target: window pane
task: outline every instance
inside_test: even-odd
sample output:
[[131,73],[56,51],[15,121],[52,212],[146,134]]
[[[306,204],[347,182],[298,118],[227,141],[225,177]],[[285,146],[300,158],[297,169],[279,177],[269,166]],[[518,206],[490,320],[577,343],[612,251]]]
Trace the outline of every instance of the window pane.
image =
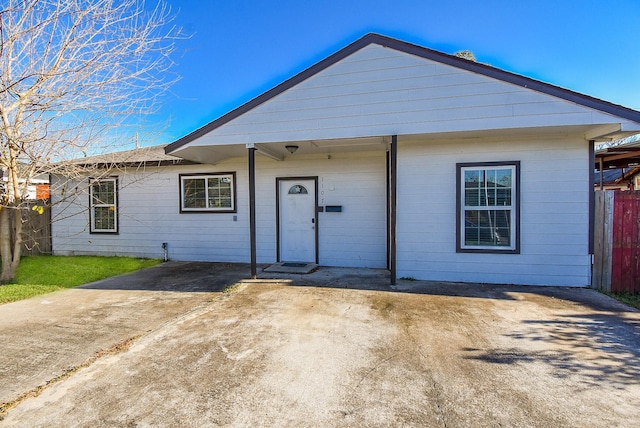
[[481,180],[480,176],[482,172],[483,171],[473,170],[468,170],[466,171],[465,172],[465,187],[467,188],[476,187],[476,188],[480,186],[480,182]]
[[465,206],[476,206],[480,205],[482,189],[481,188],[481,179],[483,175],[483,171],[479,170],[467,170],[464,175],[465,179]]
[[490,169],[488,170],[467,170],[464,172],[465,178],[465,191],[464,200],[465,206],[484,206],[488,207],[495,206],[510,206],[512,203],[512,190],[511,186],[512,180],[512,169]]
[[308,191],[305,186],[297,184],[298,185],[294,185],[289,189],[288,194],[308,194]]
[[497,191],[496,201],[495,205],[498,206],[510,206],[512,203],[511,193],[511,189],[509,188],[498,188]]
[[511,210],[467,210],[465,213],[464,241],[465,245],[476,246],[509,246],[511,241]]
[[511,187],[512,179],[512,170],[510,169],[504,169],[502,170],[497,170],[496,182],[502,186],[503,187]]
[[478,188],[466,188],[465,191],[465,205],[468,206],[477,206],[479,205],[480,197],[480,192]]
[[209,208],[232,208],[231,189],[231,179],[228,177],[217,177],[213,178],[209,178],[208,181]]
[[184,193],[184,208],[206,208],[205,179],[183,179]]
[[115,207],[94,207],[94,224],[95,230],[115,230]]
[[92,185],[93,204],[115,204],[115,181],[100,181],[102,182],[97,182]]
[[496,171],[494,170],[486,170],[485,177],[485,186],[490,189],[491,189],[495,188],[496,176]]

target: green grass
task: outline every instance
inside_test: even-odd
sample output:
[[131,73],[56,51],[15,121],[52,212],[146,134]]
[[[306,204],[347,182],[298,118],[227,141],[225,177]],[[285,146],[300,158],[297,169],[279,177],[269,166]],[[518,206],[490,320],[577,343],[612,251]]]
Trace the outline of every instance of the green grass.
[[640,309],[640,295],[636,295],[627,293],[620,293],[602,292],[605,294],[619,301],[635,308]]
[[124,257],[65,256],[35,256],[33,257],[23,257],[14,281],[0,286],[0,304],[24,299],[65,288],[69,288],[117,275],[135,271],[144,268],[160,264],[160,259],[144,259]]

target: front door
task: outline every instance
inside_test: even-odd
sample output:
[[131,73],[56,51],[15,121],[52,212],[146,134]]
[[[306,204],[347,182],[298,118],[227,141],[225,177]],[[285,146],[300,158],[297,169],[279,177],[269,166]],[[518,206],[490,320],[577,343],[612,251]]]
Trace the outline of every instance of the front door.
[[316,229],[317,225],[316,210],[316,179],[303,178],[301,179],[278,179],[279,203],[279,260],[286,262],[301,262],[316,263]]

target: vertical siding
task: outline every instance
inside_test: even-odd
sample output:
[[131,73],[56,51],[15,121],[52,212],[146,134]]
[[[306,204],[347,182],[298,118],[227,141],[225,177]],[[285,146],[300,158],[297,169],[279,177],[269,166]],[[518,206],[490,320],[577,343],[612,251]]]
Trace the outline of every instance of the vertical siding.
[[[494,141],[483,140],[424,142],[400,142],[398,168],[398,278],[403,276],[434,280],[529,284],[587,286],[590,282],[590,258],[588,251],[589,208],[587,187],[589,169],[587,141],[577,138],[573,140],[517,141],[512,140]],[[456,162],[521,161],[521,254],[480,254],[456,253],[455,241],[456,227]]]
[[[246,159],[228,160],[215,166],[207,165],[151,168],[133,173],[121,174],[119,182],[119,234],[90,234],[88,230],[88,196],[82,184],[67,184],[66,196],[70,196],[77,187],[77,197],[67,203],[55,205],[52,231],[54,253],[59,254],[119,255],[143,257],[163,257],[162,243],[167,241],[170,259],[178,260],[249,262],[248,180]],[[344,205],[343,213],[319,213],[319,258],[322,265],[365,267],[384,267],[386,251],[385,182],[384,151],[326,156],[291,157],[281,163],[257,156],[257,257],[259,263],[270,263],[276,260],[276,238],[275,177],[318,176],[320,205]],[[236,171],[237,213],[179,213],[179,173],[223,172]],[[59,202],[60,194],[54,190],[53,198]],[[59,190],[61,186],[58,181],[52,188]]]

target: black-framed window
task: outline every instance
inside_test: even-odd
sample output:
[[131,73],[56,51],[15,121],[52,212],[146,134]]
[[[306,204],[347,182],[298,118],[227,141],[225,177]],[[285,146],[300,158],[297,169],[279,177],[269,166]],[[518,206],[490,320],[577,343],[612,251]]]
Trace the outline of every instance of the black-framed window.
[[510,162],[460,163],[456,165],[457,169],[457,252],[519,253],[520,249],[519,228],[520,230],[519,211],[520,162],[515,160]]
[[109,178],[91,179],[89,188],[90,196],[90,233],[118,233],[118,180],[114,177]]
[[189,175],[184,174],[180,175],[180,195],[181,199],[180,212],[218,212],[227,213],[236,212],[236,203],[235,172],[229,173],[213,173]]

